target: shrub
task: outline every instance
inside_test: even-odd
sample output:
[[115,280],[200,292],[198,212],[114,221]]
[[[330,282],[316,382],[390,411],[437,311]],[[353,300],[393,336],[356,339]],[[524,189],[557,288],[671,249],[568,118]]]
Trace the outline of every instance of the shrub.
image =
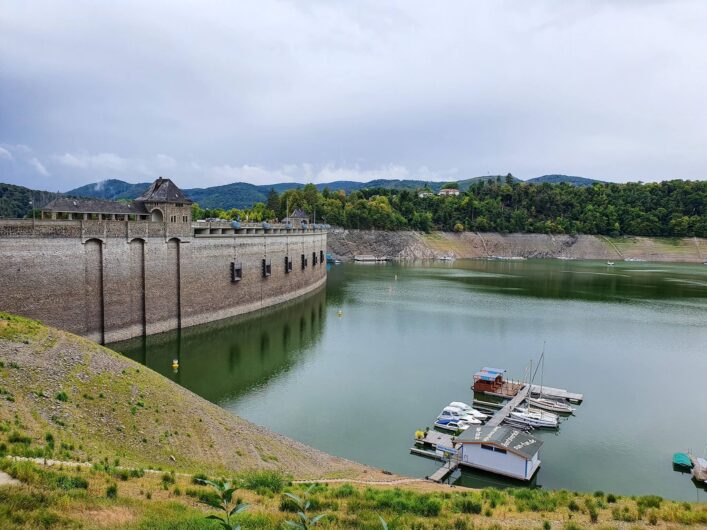
[[657,525],[658,521],[658,517],[656,512],[655,510],[651,510],[648,515],[648,520],[649,524],[653,526]]
[[608,503],[615,503],[617,500],[616,496],[612,493],[609,493],[606,498]]
[[637,505],[641,508],[659,508],[662,502],[662,497],[654,495],[649,495],[647,496],[642,496],[637,499]]
[[580,509],[579,505],[578,505],[574,499],[570,500],[567,506],[570,511],[575,512],[579,511]]
[[55,481],[56,486],[62,489],[88,489],[88,481],[82,477],[78,476],[62,475],[56,476]]
[[355,496],[357,492],[355,488],[350,484],[345,484],[335,489],[332,493],[335,498],[345,498]]
[[473,499],[467,498],[461,498],[456,501],[454,505],[455,509],[456,509],[462,513],[469,514],[480,514],[482,510],[482,503]]
[[116,484],[112,484],[107,487],[106,492],[106,497],[112,499],[116,499],[118,495],[118,491],[117,486]]
[[57,393],[55,397],[56,399],[63,402],[67,402],[69,398],[68,397],[67,393],[63,391],[61,391]]
[[172,473],[164,473],[161,478],[164,489],[168,489],[168,486],[172,485],[176,482],[174,472],[170,472]]
[[12,444],[16,444],[31,445],[32,439],[28,436],[23,435],[16,431],[13,431],[8,438],[8,442]]
[[209,480],[209,478],[206,474],[202,473],[199,473],[192,476],[191,481],[192,484],[196,484],[200,485],[204,484],[205,481]]
[[466,521],[463,519],[456,519],[454,522],[454,529],[457,530],[468,530],[468,526]]
[[287,483],[286,479],[281,473],[274,471],[261,471],[257,472],[252,472],[242,475],[242,487],[252,490],[261,491],[266,490],[274,493],[278,493],[282,491]]

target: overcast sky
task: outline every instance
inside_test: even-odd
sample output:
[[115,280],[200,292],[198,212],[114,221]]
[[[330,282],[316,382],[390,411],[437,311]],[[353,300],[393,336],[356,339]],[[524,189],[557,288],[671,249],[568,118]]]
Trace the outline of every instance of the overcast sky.
[[0,181],[62,192],[85,183],[112,178],[142,183],[164,174],[186,188],[244,181],[259,184],[287,181],[369,180],[373,178],[415,178],[449,180],[511,172],[522,179],[558,172],[615,181],[675,178],[707,179],[707,1],[612,1],[350,1],[127,2],[0,0]]

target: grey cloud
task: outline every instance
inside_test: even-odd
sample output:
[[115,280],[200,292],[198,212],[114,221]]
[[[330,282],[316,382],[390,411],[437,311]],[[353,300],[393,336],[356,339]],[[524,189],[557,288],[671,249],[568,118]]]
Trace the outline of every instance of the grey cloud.
[[[659,2],[524,1],[437,3],[423,2],[325,2],[156,3],[30,2],[5,3],[0,21],[0,87],[1,143],[30,145],[37,162],[65,189],[93,180],[118,177],[137,182],[166,171],[185,186],[241,180],[296,180],[339,175],[358,180],[396,175],[444,179],[510,171],[522,178],[557,172],[610,179],[706,178],[707,99],[707,4],[701,1]],[[39,186],[46,178],[34,164],[9,160],[0,151],[1,179]]]

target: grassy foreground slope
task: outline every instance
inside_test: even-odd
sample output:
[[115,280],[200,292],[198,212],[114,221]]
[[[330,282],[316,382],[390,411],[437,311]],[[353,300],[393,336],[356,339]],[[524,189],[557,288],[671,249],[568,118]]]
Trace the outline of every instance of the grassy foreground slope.
[[[331,456],[241,419],[127,358],[83,338],[22,318],[0,313],[0,422],[12,433],[30,440],[28,448],[19,454],[26,456],[47,456],[62,460],[71,459],[92,462],[108,457],[111,461],[117,457],[126,465],[141,467],[169,466],[173,470],[215,474],[257,469],[276,469],[299,478],[352,477],[375,471],[355,463]],[[31,448],[44,443],[47,433],[61,441],[65,449],[58,445],[50,456]]]
[[[524,489],[475,491],[418,481],[403,484],[385,483],[398,478],[320,452],[237,418],[129,359],[89,341],[26,319],[0,313],[0,529],[216,529],[220,526],[205,517],[216,512],[204,503],[214,500],[214,492],[199,482],[198,478],[230,479],[239,487],[233,498],[251,505],[236,518],[243,530],[281,528],[286,521],[298,520],[288,492],[310,499],[310,515],[327,514],[316,527],[335,529],[382,529],[381,515],[392,529],[566,529],[703,528],[707,523],[707,504],[667,501],[655,496],[628,498],[598,492],[591,494]],[[330,477],[329,482],[310,485],[292,479],[314,479]],[[20,483],[3,484],[9,475]]]

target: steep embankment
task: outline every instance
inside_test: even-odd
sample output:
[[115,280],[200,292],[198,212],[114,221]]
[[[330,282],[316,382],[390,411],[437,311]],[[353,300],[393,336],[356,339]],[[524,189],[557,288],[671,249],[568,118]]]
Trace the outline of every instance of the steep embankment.
[[465,232],[461,233],[437,232],[426,234],[409,231],[392,232],[334,229],[328,232],[328,249],[335,257],[345,260],[353,259],[353,255],[364,254],[403,259],[425,259],[448,255],[452,255],[458,258],[482,258],[492,256],[519,256],[529,258],[553,258],[562,257],[578,259],[601,259],[620,260],[628,258],[643,259],[650,261],[701,262],[707,259],[707,240],[696,238],[663,238],[629,237],[611,238],[603,236],[581,235],[511,234]]
[[[52,440],[51,458],[90,461],[119,458],[125,465],[140,467],[167,466],[171,469],[214,474],[256,469],[276,469],[300,478],[377,476],[376,471],[353,462],[331,456],[241,419],[212,404],[154,372],[110,350],[80,337],[22,318],[0,313],[0,438],[12,446],[11,438],[26,439],[29,456],[45,456],[50,436]],[[36,447],[40,451],[36,455],[30,450]]]

